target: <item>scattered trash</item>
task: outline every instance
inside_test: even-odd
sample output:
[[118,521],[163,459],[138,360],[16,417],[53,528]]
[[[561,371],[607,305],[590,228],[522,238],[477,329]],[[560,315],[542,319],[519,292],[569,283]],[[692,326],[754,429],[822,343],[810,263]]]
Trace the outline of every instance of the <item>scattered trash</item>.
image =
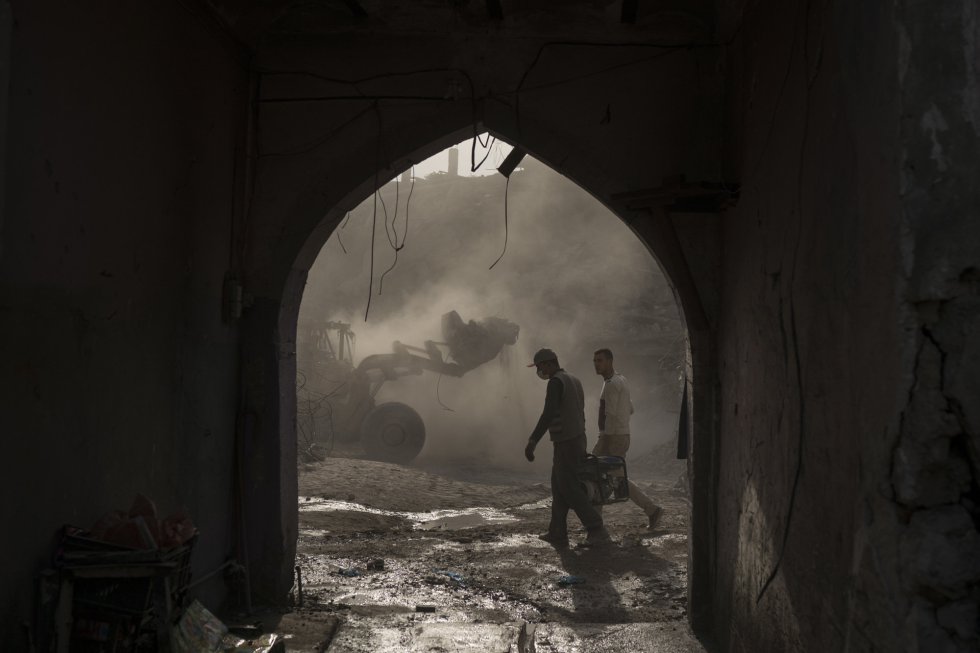
[[48,581],[57,593],[57,599],[43,602],[43,619],[55,619],[55,613],[62,611],[84,616],[62,622],[53,635],[61,643],[81,648],[88,642],[98,642],[109,648],[123,641],[148,641],[156,639],[156,629],[169,627],[179,616],[190,581],[190,559],[198,531],[183,511],[163,520],[158,519],[154,503],[142,495],[138,495],[129,511],[110,511],[89,530],[67,525],[62,528]]
[[562,576],[562,577],[558,579],[558,585],[563,586],[568,586],[582,584],[586,583],[586,578],[572,575]]
[[375,559],[369,562],[366,567],[368,570],[375,571],[383,571],[385,568],[385,564],[384,560],[379,558],[380,559]]
[[434,613],[436,610],[436,606],[430,605],[416,605],[415,611],[419,613]]
[[252,639],[260,636],[262,633],[261,623],[257,622],[256,623],[246,624],[235,624],[227,625],[228,631],[233,634],[246,639]]
[[171,630],[171,650],[175,653],[196,653],[220,650],[223,644],[223,640],[228,633],[227,627],[198,601],[194,600],[185,611],[177,623]]
[[339,569],[336,573],[341,576],[346,577],[357,577],[361,575],[360,571],[354,567],[345,568]]
[[[195,600],[187,609],[178,622],[171,630],[171,651],[177,653],[285,653],[285,641],[274,633],[261,634],[257,625],[234,626],[231,630],[199,602]],[[243,632],[248,633],[245,640],[237,634]]]
[[457,583],[458,585],[463,586],[466,584],[462,576],[458,573],[446,570],[434,570],[434,574],[446,576]]
[[256,639],[239,643],[228,653],[286,653],[285,640],[276,634],[269,633],[263,635]]
[[179,511],[163,519],[159,519],[155,503],[143,495],[137,494],[129,511],[115,510],[103,515],[90,530],[90,538],[134,549],[143,550],[170,549],[185,543],[194,537],[198,531],[185,511]]

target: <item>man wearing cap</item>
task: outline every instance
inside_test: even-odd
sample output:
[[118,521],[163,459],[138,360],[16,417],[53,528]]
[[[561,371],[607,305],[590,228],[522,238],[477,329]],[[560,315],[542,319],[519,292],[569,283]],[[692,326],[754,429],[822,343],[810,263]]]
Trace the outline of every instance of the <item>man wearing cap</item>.
[[524,451],[528,461],[534,461],[534,449],[547,429],[554,448],[554,453],[551,477],[552,509],[548,531],[539,537],[557,547],[568,546],[567,519],[569,509],[574,511],[588,532],[584,546],[608,543],[610,541],[601,516],[592,505],[576,474],[586,456],[586,442],[584,408],[584,393],[581,382],[561,368],[554,350],[544,348],[535,353],[531,366],[536,367],[538,376],[548,381],[544,409]]

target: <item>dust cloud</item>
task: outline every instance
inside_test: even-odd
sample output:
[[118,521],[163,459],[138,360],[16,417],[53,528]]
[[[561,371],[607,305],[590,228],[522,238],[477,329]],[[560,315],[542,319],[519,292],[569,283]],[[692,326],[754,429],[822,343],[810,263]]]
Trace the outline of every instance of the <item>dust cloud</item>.
[[[307,334],[325,319],[350,323],[356,337],[354,364],[370,354],[391,352],[394,340],[421,347],[426,340],[442,341],[441,315],[455,309],[466,322],[496,315],[521,325],[517,344],[504,349],[498,358],[457,378],[427,372],[386,382],[375,399],[408,403],[422,416],[426,426],[426,445],[418,459],[431,462],[480,461],[502,467],[527,467],[522,450],[543,406],[545,385],[527,365],[538,347],[553,347],[565,369],[581,378],[586,391],[586,415],[590,447],[596,439],[597,407],[601,378],[595,375],[591,361],[594,349],[608,346],[616,354],[616,369],[630,378],[635,409],[631,458],[675,437],[684,346],[683,329],[671,291],[653,258],[623,223],[577,185],[529,156],[508,181],[500,175],[467,178],[438,172],[413,181],[390,182],[354,210],[326,243],[309,274],[300,313],[298,370],[309,368]],[[535,465],[550,465],[550,446],[543,442]],[[368,319],[364,320],[369,283],[373,291]],[[372,220],[375,228],[374,270],[371,274]],[[505,245],[505,191],[507,196],[506,252]]]

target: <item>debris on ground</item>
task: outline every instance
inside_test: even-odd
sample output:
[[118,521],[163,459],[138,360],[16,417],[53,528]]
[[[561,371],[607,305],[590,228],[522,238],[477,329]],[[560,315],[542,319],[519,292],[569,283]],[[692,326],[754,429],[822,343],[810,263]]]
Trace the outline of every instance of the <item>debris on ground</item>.
[[[538,651],[555,651],[658,650],[655,644],[677,653],[704,653],[687,627],[687,502],[669,492],[676,479],[632,474],[634,482],[665,506],[664,518],[658,533],[649,533],[645,513],[630,502],[605,506],[603,517],[614,543],[602,548],[557,550],[536,538],[550,519],[550,489],[536,477],[470,464],[426,469],[363,460],[329,459],[301,473],[299,487],[301,496],[370,497],[370,506],[325,500],[299,503],[298,563],[301,567],[307,606],[283,616],[275,631],[295,636],[288,641],[291,650],[319,650],[325,653],[374,653],[381,650]],[[572,515],[569,534],[573,544],[585,537]],[[448,515],[441,528],[427,530],[417,525]],[[337,568],[355,568],[365,575],[350,578],[336,573]],[[335,617],[336,635],[325,637],[328,616]],[[455,519],[457,515],[492,515],[492,519]],[[585,582],[559,583],[565,577]],[[379,559],[384,568],[370,568]],[[316,649],[329,638],[330,645]]]
[[345,568],[339,569],[336,573],[340,576],[351,578],[360,576],[361,574],[359,570],[350,566],[349,568]]
[[180,614],[190,580],[190,560],[198,530],[184,510],[160,519],[154,502],[142,495],[137,495],[130,508],[107,512],[89,530],[66,524],[61,530],[51,568],[39,573],[38,636],[37,650],[53,650],[55,644],[74,650],[134,650],[154,645],[158,638]]
[[440,570],[436,569],[438,570],[433,570],[436,575],[445,576],[452,580],[460,586],[465,586],[466,584],[462,576],[458,573],[446,570]]
[[[174,653],[285,653],[285,641],[276,633],[254,633],[254,626],[235,627],[235,633],[196,599],[188,607],[170,633],[170,650]],[[237,634],[244,630],[248,632],[245,638]]]

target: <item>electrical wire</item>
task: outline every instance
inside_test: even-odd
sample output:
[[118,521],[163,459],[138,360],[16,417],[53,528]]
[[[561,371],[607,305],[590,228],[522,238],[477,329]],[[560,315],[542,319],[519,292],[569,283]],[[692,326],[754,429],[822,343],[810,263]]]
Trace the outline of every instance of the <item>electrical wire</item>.
[[[397,232],[394,233],[394,240],[392,237],[392,233],[389,229],[388,216],[387,210],[383,198],[379,192],[379,197],[381,201],[384,213],[385,229],[389,243],[394,252],[394,259],[390,267],[381,275],[379,283],[379,297],[383,291],[383,282],[388,273],[394,269],[398,261],[398,254],[401,248],[397,244]],[[397,217],[398,203],[398,182],[396,178],[396,185],[395,208],[391,229],[394,230],[394,221]]]
[[509,233],[508,203],[510,176],[506,177],[504,200],[504,218],[505,236],[503,249],[499,256],[491,265],[487,270],[492,270],[503,257],[506,252],[507,248]]
[[348,253],[344,244],[342,240],[341,231],[343,230],[350,218],[351,212],[348,212],[345,219],[342,223],[339,230],[336,231],[337,237],[338,242],[345,255]]
[[[488,133],[488,140],[489,146],[480,141],[479,136],[474,136],[474,138],[471,149],[471,172],[476,172],[486,161],[489,157],[492,151],[492,144],[496,141],[496,137],[491,137]],[[478,164],[476,162],[476,143],[478,142],[487,149],[486,153]],[[476,132],[476,125],[474,125],[474,132]]]
[[[397,266],[399,253],[404,247],[407,239],[408,229],[408,214],[411,197],[415,185],[414,168],[413,164],[410,173],[411,183],[406,203],[404,218],[404,230],[400,245],[398,242],[398,235],[395,221],[397,217],[398,205],[398,182],[396,178],[396,203],[395,216],[392,218],[391,229],[394,235],[394,241],[389,234],[389,241],[392,246],[394,253],[394,259],[390,267],[381,276],[379,287],[379,295],[380,295],[385,277]],[[387,221],[386,223],[386,232],[387,230]]]
[[[370,257],[369,280],[368,294],[365,312],[364,321],[367,322],[370,309],[373,292],[374,267],[377,208],[378,191],[375,189],[374,198],[374,203],[372,221]],[[376,164],[375,169],[375,188],[377,188],[378,180],[378,167]]]
[[444,374],[440,373],[437,380],[436,389],[436,397],[437,401],[442,408],[447,411],[452,412],[457,412],[452,408],[451,408],[442,402],[440,395],[440,386],[443,375]]
[[407,239],[409,220],[409,209],[410,203],[414,189],[416,179],[414,173],[415,166],[413,164],[410,171],[410,178],[411,184],[406,202],[404,222],[404,231],[402,241],[403,247]]
[[397,250],[397,231],[392,239],[392,232],[394,229],[394,224],[397,217],[399,205],[399,182],[396,176],[395,181],[395,202],[394,213],[391,219],[391,225],[389,226],[387,210],[382,195],[382,204],[385,215],[385,230],[389,243],[392,248]]
[[366,304],[364,321],[367,322],[373,294],[373,288],[375,257],[376,229],[377,213],[377,205],[380,194],[379,187],[379,177],[381,160],[383,148],[383,138],[384,134],[381,111],[377,102],[373,102],[373,109],[375,110],[377,121],[377,139],[375,160],[374,195],[372,222],[370,256],[369,281],[368,296]]

